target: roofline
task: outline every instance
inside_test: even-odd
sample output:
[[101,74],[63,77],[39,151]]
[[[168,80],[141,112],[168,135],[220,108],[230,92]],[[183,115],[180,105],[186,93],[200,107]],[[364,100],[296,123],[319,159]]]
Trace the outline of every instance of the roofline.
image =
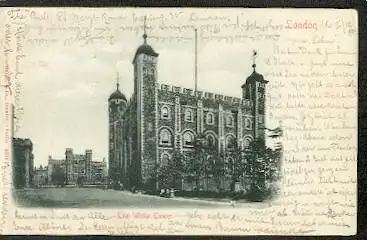
[[111,94],[108,99],[109,100],[113,99],[112,96],[113,94],[117,92],[121,93],[121,95],[124,96],[118,99],[125,99],[123,100],[127,101],[127,99],[125,95],[126,94],[124,94],[118,89],[116,90],[112,93]]
[[253,71],[251,75],[246,78],[246,82],[240,87],[242,88],[246,85],[248,78],[249,80],[254,73],[255,73],[261,76],[260,80],[255,80],[262,83],[268,83],[269,81],[264,79],[263,75],[258,73],[255,71]]
[[150,56],[157,57],[159,56],[159,53],[158,53],[153,50],[155,52],[152,54],[141,53],[139,54],[135,53],[135,55],[133,59],[132,64],[134,64],[136,59],[138,56],[138,55],[143,54]]

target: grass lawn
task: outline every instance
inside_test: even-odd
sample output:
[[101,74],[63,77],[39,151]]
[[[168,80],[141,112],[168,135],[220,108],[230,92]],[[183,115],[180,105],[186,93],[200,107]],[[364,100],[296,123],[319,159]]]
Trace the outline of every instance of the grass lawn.
[[157,196],[153,196],[138,194],[133,194],[129,192],[90,188],[42,188],[38,189],[19,189],[14,191],[14,200],[18,206],[26,207],[55,208],[127,208],[214,208],[230,207],[230,205],[226,203],[222,203],[205,201],[197,201],[188,199],[176,198],[162,198]]

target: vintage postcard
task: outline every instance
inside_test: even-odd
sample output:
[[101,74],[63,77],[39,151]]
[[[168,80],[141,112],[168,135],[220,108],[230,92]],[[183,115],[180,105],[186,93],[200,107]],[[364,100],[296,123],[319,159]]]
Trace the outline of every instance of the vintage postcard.
[[3,8],[0,13],[1,27],[1,136],[1,219],[0,229],[2,234],[69,234],[138,235],[142,234],[217,235],[354,235],[357,228],[357,180],[358,18],[356,10],[314,9],[283,9],[107,8]]

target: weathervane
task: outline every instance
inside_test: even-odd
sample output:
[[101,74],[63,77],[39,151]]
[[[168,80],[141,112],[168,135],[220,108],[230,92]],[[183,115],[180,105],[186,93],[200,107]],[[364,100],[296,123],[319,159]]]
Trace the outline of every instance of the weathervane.
[[256,64],[255,62],[257,54],[257,53],[254,49],[253,52],[253,65],[252,66],[254,70],[255,73],[256,69],[255,71],[256,68]]
[[147,43],[146,38],[147,40],[146,27],[146,16],[144,16],[144,27],[143,25],[144,32],[143,36],[144,40],[144,44],[146,44]]
[[120,86],[119,81],[119,72],[117,72],[116,79],[116,85],[118,91],[119,89],[119,84]]

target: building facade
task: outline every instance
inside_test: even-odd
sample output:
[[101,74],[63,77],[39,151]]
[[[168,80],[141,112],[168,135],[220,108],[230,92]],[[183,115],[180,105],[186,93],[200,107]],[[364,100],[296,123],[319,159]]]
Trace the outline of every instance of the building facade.
[[34,167],[33,179],[33,183],[35,187],[40,187],[48,184],[48,171],[47,166],[45,167],[41,166],[38,168]]
[[58,181],[54,177],[59,175],[56,173],[61,172],[63,175],[63,181],[67,184],[95,184],[104,183],[107,174],[105,172],[107,168],[107,164],[105,160],[101,162],[96,161],[92,161],[92,150],[86,149],[84,154],[75,154],[72,148],[67,148],[65,152],[65,159],[58,160],[51,157],[53,156],[49,156],[48,161],[48,165],[47,167],[49,184],[54,184]]
[[91,162],[90,181],[88,181],[92,184],[103,184],[107,182],[107,163],[104,157],[103,161],[93,161]]
[[[196,136],[203,135],[216,147],[218,153],[225,152],[234,141],[243,148],[249,145],[255,138],[265,139],[265,88],[267,82],[262,75],[256,72],[256,64],[253,65],[254,72],[245,80],[242,86],[242,98],[238,98],[212,93],[161,84],[157,80],[157,68],[158,54],[146,41],[147,34],[143,34],[144,42],[137,50],[132,62],[134,70],[134,91],[128,102],[121,92],[118,84],[116,90],[108,99],[109,111],[109,177],[113,180],[122,181],[125,186],[146,189],[159,188],[156,178],[158,167],[171,159],[174,151],[179,151],[186,156],[193,155],[193,144]],[[184,182],[180,186],[185,187]]]

